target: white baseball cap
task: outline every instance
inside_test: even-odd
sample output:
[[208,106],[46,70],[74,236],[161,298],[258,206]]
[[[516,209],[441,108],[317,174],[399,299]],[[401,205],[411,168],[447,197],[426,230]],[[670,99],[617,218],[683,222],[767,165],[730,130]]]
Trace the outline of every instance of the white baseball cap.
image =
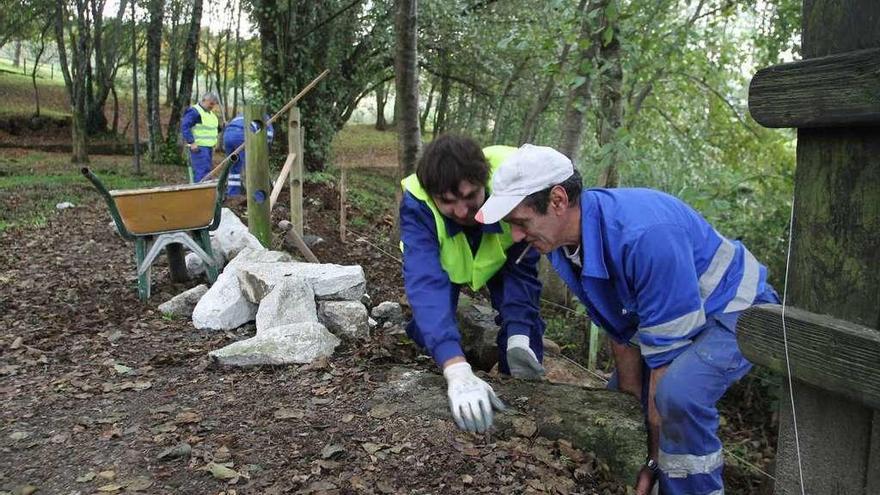
[[573,175],[574,169],[571,160],[561,153],[550,147],[525,144],[506,158],[495,172],[492,179],[491,195],[476,215],[476,220],[486,225],[499,221],[517,206],[526,196],[561,183]]

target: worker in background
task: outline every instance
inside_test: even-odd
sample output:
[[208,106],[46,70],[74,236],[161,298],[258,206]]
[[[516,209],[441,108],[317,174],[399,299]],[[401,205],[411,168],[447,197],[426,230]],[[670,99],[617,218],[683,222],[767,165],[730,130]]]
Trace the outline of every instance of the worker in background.
[[636,493],[647,495],[658,480],[660,494],[722,494],[723,447],[717,433],[719,424],[718,401],[733,383],[743,377],[752,366],[743,356],[735,339],[737,320],[742,311],[757,303],[779,303],[775,292],[767,281],[767,270],[740,242],[725,238],[697,212],[677,198],[649,189],[582,189],[581,179],[568,158],[553,149],[525,144],[493,176],[492,195],[475,218],[488,225],[503,219],[510,224],[513,241],[526,242],[549,257],[556,271],[586,307],[589,317],[612,336],[618,388],[641,399],[647,415],[649,455],[637,476]]
[[204,94],[199,103],[193,105],[186,110],[182,118],[181,131],[183,139],[189,149],[192,172],[194,182],[200,182],[212,169],[213,148],[217,145],[218,134],[221,130],[219,120],[213,112],[219,104],[219,98],[217,94],[209,91]]
[[427,145],[418,163],[416,173],[402,180],[404,193],[400,207],[400,232],[405,290],[413,315],[406,332],[415,342],[427,350],[442,370],[448,385],[448,395],[453,417],[459,428],[484,433],[493,423],[493,410],[504,407],[489,385],[474,374],[464,355],[456,319],[456,310],[460,289],[465,285],[476,291],[487,286],[501,327],[498,335],[499,369],[503,373],[521,378],[536,379],[544,373],[542,339],[545,326],[539,314],[541,284],[537,277],[537,252],[523,253],[528,245],[512,240],[509,226],[501,221],[480,226],[473,217],[491,193],[487,187],[491,174],[516,147],[493,146],[482,149],[472,139],[444,134]]
[[[244,193],[244,181],[246,166],[246,154],[244,149],[236,155],[231,157],[233,164],[230,169],[228,179],[227,196],[233,197],[243,195]],[[223,142],[225,154],[229,157],[245,141],[244,118],[241,114],[230,121],[224,130]],[[270,146],[274,138],[274,129],[272,125],[268,123],[267,128],[267,140]],[[268,122],[270,116],[264,115],[264,121]]]

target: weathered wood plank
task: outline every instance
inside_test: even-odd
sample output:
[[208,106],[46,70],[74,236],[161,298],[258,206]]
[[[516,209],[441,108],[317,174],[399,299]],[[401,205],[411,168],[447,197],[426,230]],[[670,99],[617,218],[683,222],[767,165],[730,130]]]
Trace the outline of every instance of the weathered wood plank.
[[[786,311],[786,324],[789,354],[792,376],[798,380],[847,397],[875,408],[880,408],[880,333],[873,329],[830,317],[788,307]],[[786,374],[781,305],[761,305],[749,309],[740,317],[737,328],[738,341],[744,355],[753,362]]]
[[868,125],[880,125],[880,49],[868,49],[806,60],[769,67],[758,71],[751,82],[749,92],[749,109],[752,116],[757,122],[766,127],[795,127],[799,128],[816,127]]

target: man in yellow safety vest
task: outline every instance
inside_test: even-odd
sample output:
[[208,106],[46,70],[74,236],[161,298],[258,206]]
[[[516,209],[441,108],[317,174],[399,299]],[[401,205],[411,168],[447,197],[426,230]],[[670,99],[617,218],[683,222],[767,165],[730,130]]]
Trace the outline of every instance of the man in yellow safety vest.
[[541,285],[537,277],[537,252],[524,253],[528,245],[513,242],[508,225],[504,222],[482,225],[475,221],[475,214],[490,195],[487,185],[493,172],[516,147],[492,146],[482,149],[472,139],[444,134],[427,145],[418,163],[416,173],[402,180],[404,192],[400,208],[400,224],[405,289],[414,317],[407,327],[408,335],[429,352],[442,369],[448,385],[448,395],[453,416],[459,427],[470,431],[486,431],[492,424],[493,408],[502,410],[503,406],[487,383],[475,376],[465,358],[456,319],[456,309],[461,286],[468,286],[475,291],[487,286],[500,324],[498,339],[500,372],[516,377],[534,379],[544,374],[542,338],[545,326],[539,315]]
[[218,141],[218,134],[220,130],[219,118],[212,112],[219,104],[219,96],[213,92],[206,92],[199,103],[193,105],[186,110],[182,118],[181,130],[182,136],[189,149],[194,182],[198,182],[212,170],[213,149]]

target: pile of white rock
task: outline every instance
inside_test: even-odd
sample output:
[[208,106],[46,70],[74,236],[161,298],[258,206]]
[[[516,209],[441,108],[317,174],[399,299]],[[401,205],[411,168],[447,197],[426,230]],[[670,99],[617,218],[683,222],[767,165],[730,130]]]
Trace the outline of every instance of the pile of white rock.
[[[342,339],[358,340],[369,337],[369,313],[361,301],[365,294],[366,282],[362,267],[294,262],[288,253],[264,249],[231,210],[223,209],[221,226],[212,233],[212,247],[219,261],[230,260],[212,287],[199,286],[177,296],[160,307],[161,312],[191,317],[195,328],[205,330],[231,330],[253,321],[256,325],[256,335],[214,351],[209,354],[221,364],[242,366],[268,364],[309,363],[320,357],[331,355]],[[198,269],[198,264],[194,257],[188,257],[188,267]]]

